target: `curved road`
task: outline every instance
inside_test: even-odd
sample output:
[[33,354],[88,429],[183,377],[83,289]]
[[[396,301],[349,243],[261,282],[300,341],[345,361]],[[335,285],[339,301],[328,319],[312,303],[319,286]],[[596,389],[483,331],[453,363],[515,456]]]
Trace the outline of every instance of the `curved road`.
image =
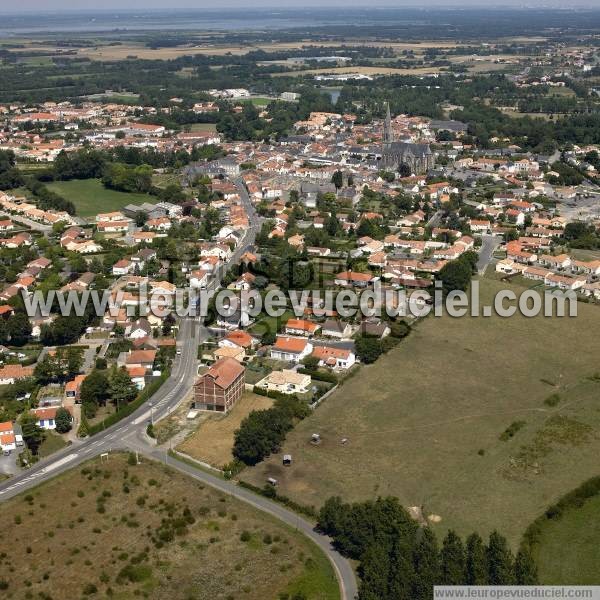
[[[174,361],[171,376],[147,402],[127,417],[90,438],[79,440],[68,447],[37,463],[27,470],[0,484],[0,502],[10,498],[98,455],[113,450],[132,450],[157,460],[168,462],[170,466],[221,491],[237,498],[299,530],[319,546],[329,559],[338,578],[342,600],[353,600],[357,594],[357,580],[350,563],[333,548],[330,539],[317,533],[311,523],[297,514],[270,500],[241,487],[168,456],[165,451],[149,445],[145,432],[148,422],[161,420],[180,404],[192,386],[197,374],[197,350],[199,345],[208,335],[201,319],[185,318],[181,322],[177,344],[182,353]],[[261,220],[256,213],[241,179],[237,181],[241,199],[249,215],[250,225],[242,241],[225,267],[224,272],[238,261],[243,253],[253,248],[256,234],[261,224]],[[214,279],[208,287],[212,293],[219,288],[219,279]]]

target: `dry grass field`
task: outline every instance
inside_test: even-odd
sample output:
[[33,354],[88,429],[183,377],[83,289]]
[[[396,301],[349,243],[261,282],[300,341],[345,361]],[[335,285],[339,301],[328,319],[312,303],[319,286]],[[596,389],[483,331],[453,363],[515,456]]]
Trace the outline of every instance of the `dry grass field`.
[[[425,513],[441,516],[438,528],[454,527],[462,533],[477,530],[484,534],[497,527],[516,545],[526,526],[553,501],[597,473],[600,448],[600,383],[589,378],[600,371],[600,339],[598,335],[600,307],[580,304],[577,318],[428,318],[399,346],[341,386],[324,404],[291,432],[281,452],[293,454],[293,467],[281,468],[281,454],[241,474],[241,478],[262,486],[268,476],[278,478],[280,492],[304,504],[317,506],[333,494],[351,501],[390,494],[398,496],[406,506],[422,506]],[[483,302],[503,286],[502,282],[482,280]],[[502,440],[501,435],[517,421],[515,436]],[[312,432],[322,435],[322,444],[315,446],[309,442]],[[547,399],[558,394],[558,403]]]
[[141,465],[130,465],[125,455],[111,455],[108,462],[92,461],[3,504],[0,513],[3,534],[0,538],[0,578],[3,598],[51,598],[58,600],[86,597],[127,600],[134,597],[209,600],[242,599],[255,600],[276,599],[282,594],[304,593],[310,599],[333,600],[338,598],[337,583],[328,561],[312,543],[278,522],[242,503],[207,487],[163,465],[143,460]]
[[232,449],[235,431],[239,428],[242,420],[253,410],[263,410],[272,407],[273,400],[264,396],[246,392],[236,406],[226,415],[210,415],[202,417],[202,421],[198,427],[177,449],[196,459],[213,465],[220,468],[233,460]]

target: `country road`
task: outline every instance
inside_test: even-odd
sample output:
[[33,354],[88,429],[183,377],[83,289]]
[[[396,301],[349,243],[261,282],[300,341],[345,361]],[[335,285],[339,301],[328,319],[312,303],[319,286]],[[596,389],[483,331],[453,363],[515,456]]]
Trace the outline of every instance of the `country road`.
[[[150,444],[145,432],[148,423],[151,419],[155,422],[169,415],[183,400],[190,390],[197,375],[198,364],[197,355],[198,346],[209,334],[201,318],[183,318],[180,325],[176,347],[182,352],[174,361],[171,376],[149,400],[130,415],[96,435],[76,442],[0,484],[0,502],[7,500],[84,462],[105,453],[118,450],[134,451],[153,459],[168,462],[171,467],[241,500],[299,530],[317,544],[329,559],[338,578],[341,600],[354,600],[358,590],[356,577],[350,563],[333,548],[330,539],[317,533],[310,522],[280,505],[235,484],[224,480],[174,459]],[[212,280],[208,287],[209,291],[214,293],[219,289],[220,280],[231,266],[238,262],[244,252],[253,249],[256,235],[262,221],[256,212],[241,180],[236,180],[240,195],[249,217],[249,226],[242,240],[218,277]]]

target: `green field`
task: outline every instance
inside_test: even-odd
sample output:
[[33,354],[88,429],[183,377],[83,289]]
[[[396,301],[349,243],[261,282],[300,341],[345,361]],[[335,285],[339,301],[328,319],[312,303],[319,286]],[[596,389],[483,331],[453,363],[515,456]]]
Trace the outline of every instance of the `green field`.
[[587,585],[600,583],[600,554],[597,549],[600,538],[600,495],[587,500],[582,507],[568,509],[560,519],[545,521],[542,526],[540,538],[534,554],[537,563],[540,582],[547,585]]
[[269,516],[163,465],[141,458],[141,465],[129,460],[126,455],[111,454],[106,462],[97,458],[1,504],[0,525],[11,534],[0,537],[0,584],[4,598],[52,598],[56,600],[91,597],[127,600],[138,597],[155,599],[168,597],[174,600],[217,600],[238,599],[257,600],[300,597],[315,600],[339,600],[338,584],[328,559],[310,540]]
[[[526,527],[552,502],[597,472],[600,437],[599,383],[588,378],[600,370],[599,307],[579,303],[578,318],[436,318],[422,320],[408,338],[373,365],[365,366],[290,434],[280,453],[293,454],[293,467],[282,468],[280,454],[241,474],[243,479],[262,486],[268,476],[278,478],[280,493],[304,504],[319,506],[328,496],[339,495],[348,500],[361,500],[387,494],[398,496],[405,506],[421,507],[425,515],[436,515],[440,532],[450,526],[465,534],[477,529],[483,536],[496,527],[516,546]],[[482,303],[490,301],[492,293],[505,287],[500,281],[482,280]],[[515,422],[524,422],[514,435],[503,442],[499,437]],[[323,442],[316,446],[309,443],[312,433],[320,433]],[[544,403],[553,394],[559,394],[559,403]]]
[[76,208],[77,215],[85,218],[94,216],[99,213],[117,211],[129,204],[139,204],[155,201],[154,197],[147,194],[121,192],[105,188],[99,179],[90,179],[86,180],[74,180],[47,184],[48,188],[73,203]]

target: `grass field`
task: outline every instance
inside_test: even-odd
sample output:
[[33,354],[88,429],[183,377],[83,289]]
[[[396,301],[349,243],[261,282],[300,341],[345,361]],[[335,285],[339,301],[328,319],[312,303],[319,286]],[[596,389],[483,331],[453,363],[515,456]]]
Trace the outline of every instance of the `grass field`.
[[582,507],[568,509],[560,519],[545,521],[542,527],[539,544],[534,551],[541,583],[548,585],[587,585],[600,583],[600,554],[598,550],[598,541],[600,537],[600,496],[595,496],[585,502]]
[[4,598],[51,598],[58,600],[84,597],[126,599],[137,597],[210,600],[240,599],[257,600],[301,593],[310,599],[331,600],[339,598],[336,579],[326,557],[310,542],[289,528],[246,505],[184,476],[163,465],[143,460],[141,465],[129,465],[125,455],[112,454],[107,462],[92,461],[3,504],[0,519],[4,531],[11,533],[0,538],[1,578]]
[[261,395],[246,392],[241,399],[227,415],[210,415],[204,419],[195,432],[184,441],[177,449],[192,457],[220,468],[233,460],[232,449],[235,431],[239,428],[241,422],[251,411],[271,408],[273,400]]
[[[281,468],[281,456],[275,456],[257,467],[244,471],[242,478],[262,486],[268,476],[278,478],[281,493],[307,505],[319,505],[330,495],[340,495],[350,501],[390,494],[398,496],[406,506],[422,506],[425,513],[442,517],[438,528],[454,527],[462,533],[478,530],[482,535],[497,527],[516,545],[526,526],[552,502],[598,471],[597,457],[600,450],[600,412],[597,407],[600,384],[587,379],[599,370],[600,340],[597,335],[598,307],[580,304],[578,318],[472,318],[428,317],[398,347],[340,387],[324,404],[290,433],[282,451],[294,455],[293,468]],[[487,302],[504,284],[488,279],[481,281],[482,302]],[[512,438],[501,442],[500,435],[518,420],[525,423]],[[321,434],[323,442],[316,447],[309,442],[312,432]],[[552,407],[543,401],[557,393],[560,401]]]
[[117,211],[129,204],[140,204],[153,201],[152,197],[146,194],[128,193],[106,189],[98,179],[88,179],[49,183],[46,187],[74,203],[78,216],[85,217],[92,217],[99,213]]

